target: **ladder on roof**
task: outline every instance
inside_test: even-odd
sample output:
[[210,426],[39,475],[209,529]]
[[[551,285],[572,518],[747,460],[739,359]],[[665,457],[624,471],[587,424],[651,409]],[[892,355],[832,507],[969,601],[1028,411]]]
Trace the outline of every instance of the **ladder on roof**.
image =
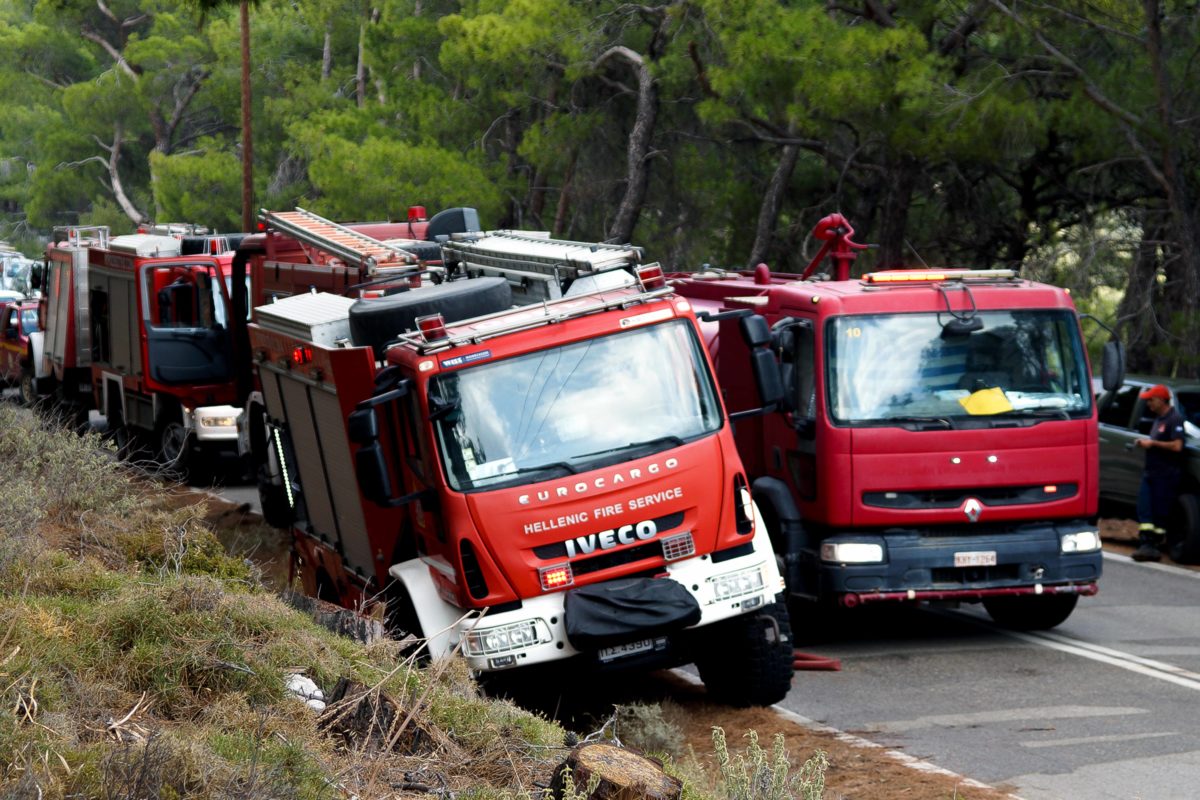
[[393,271],[414,272],[419,271],[418,259],[411,253],[398,246],[389,244],[334,222],[301,208],[297,208],[293,211],[274,212],[264,209],[260,211],[260,219],[275,229],[319,250],[337,257],[347,264],[356,266],[370,275]]
[[65,242],[67,247],[76,248],[90,246],[95,246],[107,250],[109,237],[109,226],[56,226],[52,232],[53,241],[58,242],[64,241],[60,237],[60,233],[65,235]]
[[471,239],[450,240],[442,245],[444,262],[457,261],[474,268],[533,273],[554,278],[560,283],[586,276],[618,269],[636,270],[642,258],[642,248],[629,245],[580,242],[547,238],[513,231],[496,231]]

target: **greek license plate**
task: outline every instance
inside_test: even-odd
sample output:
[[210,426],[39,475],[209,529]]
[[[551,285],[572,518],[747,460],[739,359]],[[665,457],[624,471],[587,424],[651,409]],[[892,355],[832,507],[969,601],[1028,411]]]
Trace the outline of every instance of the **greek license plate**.
[[601,662],[606,663],[618,659],[640,653],[651,651],[655,648],[655,639],[647,639],[638,641],[600,649],[598,652],[598,657]]
[[954,563],[955,567],[995,566],[997,563],[996,551],[969,551],[967,552],[958,552],[954,554]]

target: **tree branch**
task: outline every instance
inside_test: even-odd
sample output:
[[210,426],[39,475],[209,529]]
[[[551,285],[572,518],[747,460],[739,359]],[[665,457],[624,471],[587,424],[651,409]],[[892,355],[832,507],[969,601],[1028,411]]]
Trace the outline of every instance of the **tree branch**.
[[81,29],[81,35],[86,39],[95,43],[101,47],[127,75],[136,81],[139,77],[138,71],[127,62],[122,53],[117,50],[113,45],[96,33],[85,27]]

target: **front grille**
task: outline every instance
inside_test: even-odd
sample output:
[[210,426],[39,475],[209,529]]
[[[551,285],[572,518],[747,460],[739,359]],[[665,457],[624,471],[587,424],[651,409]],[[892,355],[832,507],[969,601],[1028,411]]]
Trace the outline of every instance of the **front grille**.
[[1078,490],[1077,484],[1054,484],[1002,487],[981,487],[949,489],[905,491],[865,492],[862,497],[864,505],[881,508],[910,510],[929,509],[951,509],[961,507],[970,497],[975,499],[985,506],[998,506],[1045,503],[1074,497]]
[[[561,560],[568,557],[565,542],[556,542],[533,548],[533,552],[540,560]],[[677,512],[652,520],[658,534],[670,531],[680,526],[683,522],[684,512]],[[657,547],[657,542],[651,542],[651,544]]]
[[935,568],[931,570],[932,583],[936,586],[951,585],[965,587],[982,583],[988,583],[1000,581],[1016,581],[1020,576],[1019,565],[1014,564],[985,567],[961,567]]

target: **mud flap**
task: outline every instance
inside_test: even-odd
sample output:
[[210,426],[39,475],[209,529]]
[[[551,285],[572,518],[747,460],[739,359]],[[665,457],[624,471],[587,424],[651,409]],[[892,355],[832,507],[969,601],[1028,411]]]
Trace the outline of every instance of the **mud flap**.
[[699,623],[702,615],[698,603],[684,586],[673,580],[662,578],[636,578],[616,580],[568,591],[565,601],[565,624],[567,637],[572,646],[582,652],[675,632]]

